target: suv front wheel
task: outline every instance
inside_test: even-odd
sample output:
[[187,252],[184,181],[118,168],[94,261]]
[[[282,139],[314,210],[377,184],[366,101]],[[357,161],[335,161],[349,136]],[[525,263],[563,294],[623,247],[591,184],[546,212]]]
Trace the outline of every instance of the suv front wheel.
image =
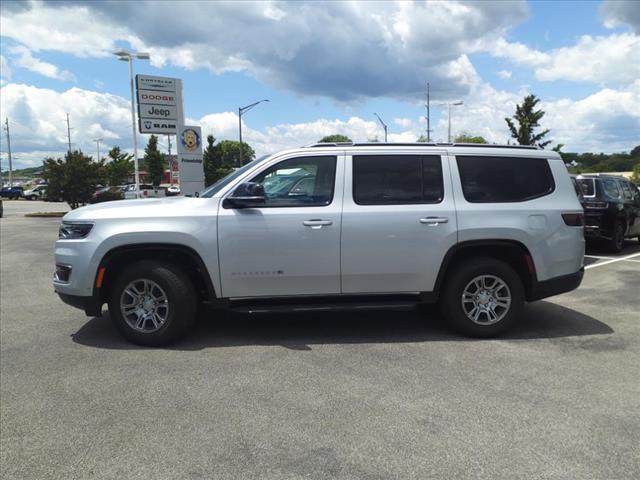
[[192,284],[187,275],[178,267],[168,263],[145,260],[136,263],[126,268],[118,277],[110,292],[109,307],[110,315],[116,326],[125,338],[134,343],[147,346],[163,346],[174,342],[183,337],[194,323],[196,317],[197,301]]
[[517,273],[507,264],[494,258],[474,258],[458,265],[448,277],[440,303],[441,312],[450,325],[459,332],[469,336],[485,338],[500,334],[510,327],[517,319],[524,305],[524,294],[522,282]]

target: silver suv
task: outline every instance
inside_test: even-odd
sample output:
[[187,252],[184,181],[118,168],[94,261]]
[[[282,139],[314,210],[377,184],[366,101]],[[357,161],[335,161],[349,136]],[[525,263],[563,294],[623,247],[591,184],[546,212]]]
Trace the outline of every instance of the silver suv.
[[189,331],[201,304],[224,306],[249,312],[291,310],[397,308],[437,302],[450,325],[463,334],[479,337],[496,336],[517,321],[525,301],[532,301],[578,288],[583,275],[584,214],[563,161],[557,153],[529,147],[443,144],[375,144],[318,144],[256,159],[202,192],[198,198],[181,197],[111,202],[76,209],[64,216],[55,250],[56,271],[53,283],[62,300],[96,317],[107,303],[111,319],[126,338],[141,345],[166,345]]

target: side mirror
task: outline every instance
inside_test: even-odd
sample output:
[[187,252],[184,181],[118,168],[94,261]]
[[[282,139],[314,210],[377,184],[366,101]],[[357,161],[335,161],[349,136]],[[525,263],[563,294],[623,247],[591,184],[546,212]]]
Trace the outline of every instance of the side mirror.
[[223,208],[234,208],[238,209],[263,205],[265,202],[265,194],[263,185],[255,182],[248,182],[241,184],[233,191],[232,195],[226,198],[223,203]]

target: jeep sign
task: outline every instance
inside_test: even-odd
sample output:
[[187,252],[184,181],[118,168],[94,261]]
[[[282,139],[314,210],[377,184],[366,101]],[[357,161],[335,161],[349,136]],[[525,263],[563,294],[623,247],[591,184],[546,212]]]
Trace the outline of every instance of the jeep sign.
[[139,109],[141,118],[159,119],[163,119],[168,120],[168,119],[175,120],[178,118],[177,107],[173,106],[162,106],[142,104]]

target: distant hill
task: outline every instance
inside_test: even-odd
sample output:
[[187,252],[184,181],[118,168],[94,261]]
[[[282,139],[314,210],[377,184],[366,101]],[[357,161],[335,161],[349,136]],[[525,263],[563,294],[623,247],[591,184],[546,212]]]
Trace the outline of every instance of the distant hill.
[[[13,169],[13,176],[17,178],[33,178],[40,177],[42,173],[42,166],[37,167],[33,167],[21,169]],[[8,176],[8,170],[4,169],[2,171],[2,177]]]

